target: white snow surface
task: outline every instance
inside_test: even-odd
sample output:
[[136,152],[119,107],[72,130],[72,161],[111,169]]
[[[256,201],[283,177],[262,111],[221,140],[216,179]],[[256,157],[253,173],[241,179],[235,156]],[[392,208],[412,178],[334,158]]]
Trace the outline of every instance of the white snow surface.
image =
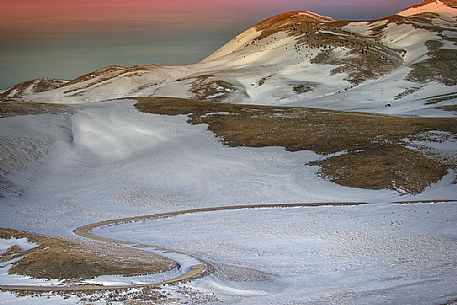
[[[6,176],[21,187],[22,196],[1,199],[0,220],[1,226],[62,236],[74,237],[72,230],[81,225],[109,219],[195,208],[236,204],[359,201],[372,203],[374,207],[360,207],[356,209],[334,209],[338,211],[354,211],[354,218],[360,213],[368,217],[367,222],[377,222],[374,211],[383,207],[382,203],[410,199],[455,199],[457,185],[451,183],[456,175],[451,172],[440,182],[415,197],[387,190],[375,191],[343,187],[317,176],[319,168],[305,164],[323,157],[309,151],[290,152],[278,147],[256,148],[233,148],[226,146],[208,130],[206,125],[188,125],[186,116],[165,116],[141,113],[133,107],[133,99],[74,105],[76,112],[72,115],[42,115],[9,117],[0,120],[0,137],[13,140],[26,137],[43,152],[39,158],[28,158],[24,153],[14,160],[19,163],[25,157],[30,168],[13,170]],[[186,252],[209,260],[230,274],[219,278],[217,274],[192,284],[231,302],[235,299],[243,303],[265,304],[264,300],[275,302],[287,295],[301,301],[305,297],[297,294],[305,281],[316,282],[317,287],[306,291],[310,299],[349,287],[342,274],[336,275],[335,282],[343,281],[341,285],[332,284],[330,291],[322,295],[325,276],[319,281],[318,275],[302,278],[291,268],[292,261],[285,263],[282,256],[311,255],[310,251],[322,251],[335,241],[331,237],[302,236],[293,241],[284,238],[282,231],[289,222],[289,215],[282,215],[283,224],[275,229],[279,221],[268,211],[258,216],[249,211],[246,219],[238,211],[232,225],[225,219],[219,222],[233,228],[242,228],[237,219],[246,224],[247,232],[252,229],[250,223],[262,219],[272,225],[273,234],[256,241],[256,237],[242,237],[232,246],[235,251],[223,248],[225,253],[218,262],[218,245],[224,241],[224,228],[220,229],[221,235],[212,237],[196,231],[198,239],[215,241],[216,247],[210,243],[203,243],[173,229],[167,231],[179,239],[179,246],[168,234],[144,235],[151,244],[179,249],[182,245]],[[169,257],[183,263],[182,269],[151,276],[124,278],[113,276],[96,278],[89,283],[110,284],[156,282],[185,272],[196,262],[191,257],[171,252]],[[390,285],[400,295],[400,282],[389,282],[382,278],[375,281],[376,273],[366,265],[362,271],[348,274],[359,281],[379,282],[382,292]],[[46,281],[11,275],[0,278],[3,284],[62,285],[61,281]],[[296,266],[302,273],[313,274],[319,264],[342,265],[339,255],[333,263],[319,257],[311,267],[305,264]],[[250,278],[247,283],[224,279],[234,272]],[[254,253],[267,253],[283,247],[276,258],[265,259]],[[449,204],[439,210],[447,217],[455,216],[453,205]],[[438,250],[453,246],[442,241],[430,255],[444,255]],[[427,222],[427,227],[448,223],[447,219],[433,219]],[[135,223],[127,232],[123,230],[121,240],[135,239],[128,234],[135,232]],[[322,224],[315,216],[316,224],[300,223],[295,226],[320,228]],[[349,216],[342,215],[341,222],[335,222],[336,226],[351,225]],[[394,241],[408,241],[409,235],[400,232]],[[301,244],[308,246],[298,254],[291,250]],[[189,240],[200,246],[196,250],[186,245]],[[408,278],[407,283],[415,289],[420,285]],[[452,229],[442,227],[450,237],[455,238]],[[378,266],[389,279],[391,270]],[[257,280],[251,283],[251,277],[267,278],[259,284]],[[9,299],[9,294],[1,293],[0,300]],[[405,230],[415,229],[417,225],[405,225]],[[455,143],[445,147],[447,151],[455,149]],[[333,208],[309,210],[330,212]],[[437,292],[449,292],[448,285]],[[345,251],[353,250],[354,245],[350,244]],[[4,276],[8,270],[6,266],[2,271]],[[309,222],[309,217],[298,217]],[[188,228],[184,220],[182,229]],[[431,265],[431,272],[438,267]],[[292,216],[290,221],[299,221]],[[207,233],[214,230],[206,227]],[[146,226],[157,224],[146,222]]]
[[[57,304],[62,305],[85,304],[76,296],[72,296],[68,297],[53,295],[46,295],[42,297],[32,296],[18,296],[17,294],[9,292],[0,292],[0,304],[11,305],[11,304],[18,305],[28,305],[32,304],[37,305],[50,305]],[[104,302],[93,302],[93,304],[107,304]]]
[[455,202],[443,204],[404,205],[376,204],[365,206],[274,209],[260,209],[208,212],[103,228],[96,233],[107,237],[128,239],[140,243],[154,241],[173,249],[179,249],[212,263],[216,269],[214,275],[192,282],[193,287],[213,291],[226,304],[436,304],[447,301],[457,296],[457,255],[457,206]]
[[15,239],[17,238],[3,239],[0,238],[0,255],[6,251],[10,248],[14,246],[17,246],[26,251],[36,247],[38,246],[37,244],[30,242],[25,238]]
[[[77,106],[77,111],[71,118],[64,121],[58,116],[44,116],[49,120],[47,125],[41,125],[43,116],[5,118],[0,120],[0,137],[5,132],[10,136],[32,130],[32,135],[48,132],[56,136],[56,141],[49,143],[47,156],[25,180],[15,179],[17,175],[12,175],[11,180],[22,182],[23,196],[1,199],[0,220],[3,226],[45,233],[71,235],[71,231],[77,226],[97,221],[141,214],[147,214],[198,207],[233,204],[278,203],[346,201],[390,202],[401,199],[397,192],[386,190],[377,191],[351,188],[340,186],[318,176],[319,167],[305,165],[311,161],[318,160],[323,157],[309,151],[289,152],[279,147],[255,148],[232,148],[224,145],[208,130],[206,125],[188,125],[186,116],[164,116],[141,113],[134,108],[132,100],[92,103]],[[427,189],[418,199],[436,198],[445,199],[454,199],[457,189],[452,182],[452,173],[449,178]],[[11,124],[17,126],[14,131],[3,127]],[[414,197],[401,197],[406,200]]]

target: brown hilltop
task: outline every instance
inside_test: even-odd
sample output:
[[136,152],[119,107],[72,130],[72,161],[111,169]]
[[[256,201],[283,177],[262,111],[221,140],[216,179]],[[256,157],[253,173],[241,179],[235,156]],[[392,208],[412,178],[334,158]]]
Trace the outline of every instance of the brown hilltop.
[[[411,6],[406,9],[418,7],[429,4],[435,2],[437,2],[437,0],[423,0],[422,2]],[[446,5],[454,8],[457,8],[457,0],[438,0]]]
[[262,21],[255,26],[256,30],[263,33],[256,40],[261,40],[279,32],[287,32],[297,34],[297,32],[303,33],[311,31],[314,31],[319,24],[335,21],[330,17],[322,16],[312,12],[308,11],[292,11],[290,12],[286,12]]
[[302,22],[318,24],[319,23],[335,21],[330,17],[322,16],[310,11],[292,11],[280,14],[264,20],[260,22],[255,26],[258,31],[262,31],[268,29],[280,28],[285,26]]

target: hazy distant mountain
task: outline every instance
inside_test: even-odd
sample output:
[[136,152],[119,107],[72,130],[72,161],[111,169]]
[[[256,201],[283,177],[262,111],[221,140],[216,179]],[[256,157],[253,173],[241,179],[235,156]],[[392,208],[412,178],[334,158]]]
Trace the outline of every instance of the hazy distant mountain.
[[389,17],[372,21],[340,21],[308,11],[300,11],[285,13],[263,21],[240,34],[200,63],[186,66],[165,66],[145,65],[128,68],[113,66],[87,74],[71,81],[44,79],[21,83],[0,93],[1,98],[19,98],[29,101],[74,103],[84,101],[98,101],[129,96],[173,96],[220,100],[239,103],[274,104],[394,113],[426,115],[429,107],[436,111],[437,106],[455,105],[457,98],[457,0],[432,1],[427,0]]

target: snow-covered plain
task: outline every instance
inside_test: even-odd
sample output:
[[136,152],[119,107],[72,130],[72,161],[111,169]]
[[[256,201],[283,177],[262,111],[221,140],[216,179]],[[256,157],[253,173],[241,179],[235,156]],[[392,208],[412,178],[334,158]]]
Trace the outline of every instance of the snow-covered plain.
[[[192,126],[186,123],[187,116],[164,116],[141,113],[133,107],[134,100],[118,101],[86,104],[77,106],[77,112],[69,120],[63,120],[58,116],[25,116],[0,119],[0,135],[11,137],[29,132],[30,141],[38,141],[42,138],[34,135],[49,133],[55,135],[54,142],[48,141],[48,155],[35,170],[24,177],[12,175],[12,180],[23,189],[23,196],[3,199],[0,214],[2,226],[47,233],[68,235],[77,226],[106,219],[215,205],[258,203],[293,202],[364,201],[394,201],[400,199],[399,194],[392,191],[374,191],[342,187],[316,176],[319,168],[304,165],[322,157],[310,151],[288,152],[282,148],[232,148],[225,146],[203,125]],[[423,196],[433,197],[436,190],[433,186]],[[448,185],[453,192],[456,186]],[[41,124],[45,118],[48,124]]]
[[2,226],[53,234],[71,235],[71,231],[78,226],[107,219],[209,206],[243,204],[354,201],[385,202],[420,199],[453,199],[457,191],[457,186],[451,183],[453,174],[418,196],[402,196],[397,192],[386,190],[376,191],[343,187],[317,176],[320,167],[305,164],[324,157],[309,151],[289,152],[279,147],[255,148],[232,148],[224,145],[203,125],[188,125],[186,116],[164,116],[141,113],[133,107],[134,100],[121,100],[111,102],[91,103],[77,106],[77,112],[70,118],[63,119],[59,116],[21,116],[0,119],[0,136],[21,137],[28,132],[32,146],[36,140],[48,152],[45,159],[33,162],[27,173],[7,176],[23,190],[23,196],[2,199],[0,214]]
[[121,238],[141,243],[154,241],[173,249],[178,249],[202,258],[215,266],[216,272],[212,275],[191,283],[194,287],[213,292],[226,304],[434,304],[447,301],[457,296],[457,239],[457,206],[455,202],[443,204],[406,205],[376,204],[365,206],[273,209],[208,212],[99,229],[95,233],[108,237]]
[[[58,115],[17,116],[0,120],[0,136],[15,139],[25,137],[44,152],[39,157],[27,159],[30,166],[25,170],[16,169],[15,162],[20,163],[21,157],[11,161],[9,177],[21,190],[22,196],[1,199],[0,226],[74,238],[72,230],[81,225],[108,219],[213,206],[248,204],[348,201],[373,203],[363,207],[239,211],[202,214],[112,228],[119,239],[169,247],[206,259],[224,271],[221,279],[218,271],[209,277],[192,283],[192,288],[206,291],[230,302],[287,304],[279,300],[307,300],[313,302],[320,298],[330,300],[358,283],[362,290],[353,289],[357,302],[376,300],[381,303],[387,299],[382,296],[392,291],[394,298],[400,298],[409,287],[415,291],[431,285],[428,278],[442,272],[450,278],[457,276],[442,261],[449,258],[453,267],[455,232],[450,229],[457,215],[454,205],[418,206],[391,206],[384,203],[402,200],[454,199],[457,190],[452,173],[416,197],[385,190],[376,191],[343,187],[317,176],[318,168],[305,164],[323,157],[309,151],[289,152],[280,147],[258,148],[232,148],[224,145],[203,125],[188,125],[186,116],[164,116],[142,113],[135,109],[131,99],[97,103],[79,104],[72,116]],[[137,278],[101,277],[91,282],[110,285],[133,282],[158,281],[160,276]],[[409,261],[415,250],[437,259],[435,263],[428,261],[421,272],[416,264],[411,267]],[[423,286],[406,276],[404,287],[402,276],[411,269],[398,269],[399,264],[421,273]],[[431,234],[440,236],[438,241],[412,236],[410,231],[420,229],[419,223]],[[429,295],[436,301],[438,296],[450,296],[454,292],[448,284]],[[396,229],[398,214],[404,223],[391,233],[393,221]],[[360,291],[376,289],[384,292],[365,295]],[[391,246],[399,243],[409,247],[407,252]],[[405,212],[418,213],[419,218],[407,219]],[[236,277],[250,277],[246,281],[231,280],[233,271]],[[446,146],[446,153],[456,149],[453,142]],[[382,253],[373,250],[379,242],[384,248]],[[339,233],[330,234],[330,225],[336,226]],[[330,251],[336,241],[340,242],[336,252]],[[333,278],[334,283],[327,289],[322,288]],[[316,288],[304,285],[310,281],[316,284]],[[13,147],[7,147],[9,153],[14,155]],[[341,271],[333,275],[333,267]],[[411,303],[415,299],[404,298]]]

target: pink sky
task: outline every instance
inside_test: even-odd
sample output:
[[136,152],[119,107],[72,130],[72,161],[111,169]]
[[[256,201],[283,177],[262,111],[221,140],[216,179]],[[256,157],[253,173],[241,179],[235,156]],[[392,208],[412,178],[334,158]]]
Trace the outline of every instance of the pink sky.
[[132,0],[126,1],[112,0],[2,0],[0,15],[0,26],[8,32],[47,31],[69,31],[87,30],[87,24],[106,25],[110,26],[140,23],[165,24],[170,26],[184,24],[197,27],[208,25],[214,26],[225,23],[256,20],[289,10],[306,9],[341,18],[363,19],[367,15],[379,15],[392,13],[415,2],[414,0],[335,0],[331,1],[313,0],[233,0],[229,1],[223,0]]

